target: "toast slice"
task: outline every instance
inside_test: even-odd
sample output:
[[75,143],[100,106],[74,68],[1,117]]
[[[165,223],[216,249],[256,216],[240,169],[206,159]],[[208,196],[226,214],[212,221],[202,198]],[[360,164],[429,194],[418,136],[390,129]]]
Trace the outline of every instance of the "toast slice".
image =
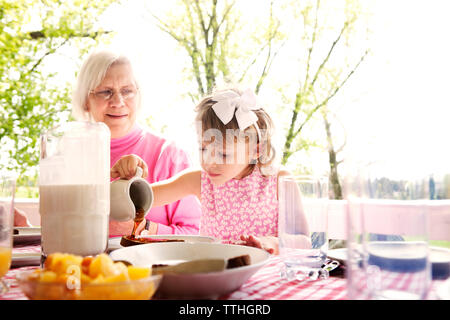
[[243,255],[228,259],[226,268],[228,269],[240,267],[244,266],[249,265],[251,264],[250,257],[249,255]]

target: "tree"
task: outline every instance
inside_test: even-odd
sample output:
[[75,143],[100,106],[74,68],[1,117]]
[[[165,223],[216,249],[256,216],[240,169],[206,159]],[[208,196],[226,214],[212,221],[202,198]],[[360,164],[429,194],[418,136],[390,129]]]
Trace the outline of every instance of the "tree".
[[344,149],[345,145],[345,141],[337,150],[333,139],[333,135],[331,131],[331,122],[329,119],[329,115],[330,113],[325,106],[321,111],[324,123],[325,130],[327,141],[327,147],[329,162],[329,166],[330,170],[329,175],[329,182],[331,189],[331,198],[336,199],[343,199],[342,187],[340,181],[338,170],[338,165],[343,161],[338,159],[338,153]]
[[4,168],[22,173],[37,165],[39,160],[38,141],[40,134],[46,130],[69,118],[70,93],[73,83],[62,83],[57,73],[73,72],[75,77],[75,70],[54,70],[49,62],[60,52],[70,52],[79,61],[90,48],[101,40],[108,38],[109,32],[96,27],[97,19],[114,0],[89,1],[85,0],[57,1],[18,0],[0,0],[0,151],[1,155],[0,169]]
[[[332,125],[328,115],[333,113],[333,118],[337,118],[330,107],[331,100],[343,89],[347,82],[360,66],[369,53],[369,48],[361,48],[358,56],[350,55],[350,63],[346,52],[340,54],[338,49],[345,50],[354,45],[359,40],[355,36],[356,23],[361,14],[361,10],[358,0],[350,0],[331,3],[327,2],[323,9],[320,0],[308,1],[305,5],[294,6],[301,17],[303,22],[303,33],[301,37],[304,44],[304,52],[299,55],[303,57],[304,63],[299,74],[301,79],[295,95],[294,106],[291,112],[291,119],[288,127],[283,149],[282,164],[286,165],[293,154],[305,148],[305,139],[302,135],[304,128],[311,123],[316,113],[320,114],[323,121],[326,138],[326,148],[328,153],[329,169],[330,196],[335,199],[342,199],[342,189],[339,178],[338,166],[343,161],[338,159],[338,154],[345,146],[345,142],[336,150],[332,130]],[[324,9],[333,12],[325,18]],[[339,4],[339,8],[332,8],[334,4]],[[353,47],[349,49],[355,51]]]
[[[296,139],[301,138],[301,132],[314,115],[318,111],[328,105],[330,101],[344,86],[349,79],[355,72],[368,54],[370,50],[366,49],[352,67],[345,71],[340,68],[336,68],[336,64],[333,65],[330,61],[336,51],[337,46],[344,41],[344,37],[351,29],[351,25],[357,20],[357,12],[353,12],[349,16],[345,16],[345,20],[341,22],[341,26],[334,38],[328,45],[328,50],[317,52],[317,47],[322,46],[328,41],[323,31],[326,28],[320,23],[319,15],[321,7],[320,0],[316,0],[314,6],[309,3],[304,6],[296,7],[304,23],[302,40],[310,44],[305,46],[306,54],[303,71],[299,73],[303,78],[300,82],[295,96],[294,105],[291,115],[291,120],[288,128],[283,150],[282,164],[286,164],[290,156],[301,149],[294,143]],[[319,38],[322,34],[323,38]]]
[[[244,24],[239,13],[237,1],[199,0],[183,0],[178,4],[184,8],[178,15],[174,15],[163,18],[152,13],[160,29],[172,37],[188,54],[191,64],[188,72],[194,80],[197,90],[196,94],[190,94],[193,101],[211,92],[214,87],[220,82],[242,82],[250,77],[249,70],[258,67],[259,71],[255,80],[255,92],[258,93],[271,67],[273,61],[282,46],[285,36],[280,30],[280,22],[273,14],[273,1],[269,3],[268,17],[264,26],[260,25],[260,35],[253,34],[252,38],[241,37]],[[247,47],[243,45],[244,41],[250,42],[258,49],[245,52]]]
[[[353,37],[361,11],[358,0],[327,1],[323,6],[319,0],[301,1],[258,1],[258,5],[268,4],[267,19],[254,26],[248,22],[248,17],[239,15],[238,1],[198,0],[192,1],[182,0],[183,11],[164,17],[154,15],[160,29],[170,35],[188,54],[191,64],[188,70],[198,89],[196,95],[190,95],[194,101],[212,89],[219,81],[236,80],[240,82],[250,79],[254,80],[256,93],[260,91],[272,69],[274,61],[286,42],[301,42],[298,51],[299,69],[289,66],[288,73],[296,73],[300,83],[294,91],[294,99],[289,102],[291,106],[282,153],[281,164],[286,165],[292,155],[302,150],[317,146],[317,141],[310,140],[303,135],[304,128],[313,120],[317,112],[321,110],[327,136],[331,178],[331,187],[335,191],[337,198],[341,197],[338,170],[339,163],[333,140],[332,126],[327,113],[331,106],[330,102],[344,87],[365,59],[370,50],[363,48],[349,59],[339,51],[355,45]],[[293,83],[285,83],[284,88],[280,85],[283,97],[288,97]],[[300,37],[296,38],[295,31],[300,29]],[[293,19],[285,19],[293,13]],[[274,94],[274,88],[267,88]],[[257,30],[264,30],[260,34]]]

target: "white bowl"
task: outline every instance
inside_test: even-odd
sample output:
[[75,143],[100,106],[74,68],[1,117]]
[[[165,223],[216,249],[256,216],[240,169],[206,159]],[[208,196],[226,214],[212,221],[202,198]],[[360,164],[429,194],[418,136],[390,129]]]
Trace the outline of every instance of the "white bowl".
[[251,263],[250,265],[225,270],[218,272],[187,274],[164,274],[161,284],[156,295],[163,298],[213,299],[217,298],[222,295],[230,293],[238,289],[257,271],[266,263],[270,255],[269,253],[261,249],[245,246],[215,243],[192,243],[171,242],[167,243],[159,243],[139,245],[115,250],[109,254],[113,260],[125,260],[137,266],[151,266],[154,264],[174,264],[182,262],[203,259],[222,259],[226,260],[232,258],[242,255],[249,255]]

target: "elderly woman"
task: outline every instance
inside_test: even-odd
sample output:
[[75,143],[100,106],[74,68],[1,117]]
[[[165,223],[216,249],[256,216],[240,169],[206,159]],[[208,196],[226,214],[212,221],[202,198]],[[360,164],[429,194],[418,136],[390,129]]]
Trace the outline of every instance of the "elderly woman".
[[[108,51],[96,51],[89,55],[80,70],[76,87],[74,91],[72,115],[78,120],[88,120],[105,123],[111,131],[111,167],[119,158],[132,154],[139,156],[137,165],[145,168],[144,176],[150,183],[167,179],[190,166],[186,153],[165,139],[152,133],[137,123],[138,112],[141,108],[141,92],[130,61],[127,57]],[[147,234],[198,234],[201,209],[198,200],[192,195],[181,200],[162,207],[152,208],[137,229],[137,235],[145,229]],[[119,222],[110,220],[110,235],[117,235],[130,234],[134,224],[132,220],[125,222]],[[111,171],[111,179],[120,177],[120,172]]]

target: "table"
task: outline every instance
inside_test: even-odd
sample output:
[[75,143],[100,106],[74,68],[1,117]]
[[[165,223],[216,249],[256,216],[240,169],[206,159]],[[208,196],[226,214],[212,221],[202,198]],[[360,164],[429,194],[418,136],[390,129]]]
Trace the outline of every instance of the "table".
[[[240,289],[229,294],[220,297],[219,300],[346,300],[346,279],[341,276],[331,276],[325,280],[320,280],[303,282],[296,280],[289,282],[284,282],[280,280],[279,272],[282,262],[279,256],[272,255],[267,263],[242,285]],[[24,266],[26,267],[11,268],[4,278],[11,287],[8,292],[0,296],[0,300],[25,300],[27,299],[18,286],[15,276],[22,270],[28,270],[38,268],[38,266]],[[33,253],[40,252],[40,245],[27,245],[13,247],[13,253],[18,252],[28,252]],[[432,287],[429,295],[429,299],[437,299],[436,288],[444,281],[433,281]]]

